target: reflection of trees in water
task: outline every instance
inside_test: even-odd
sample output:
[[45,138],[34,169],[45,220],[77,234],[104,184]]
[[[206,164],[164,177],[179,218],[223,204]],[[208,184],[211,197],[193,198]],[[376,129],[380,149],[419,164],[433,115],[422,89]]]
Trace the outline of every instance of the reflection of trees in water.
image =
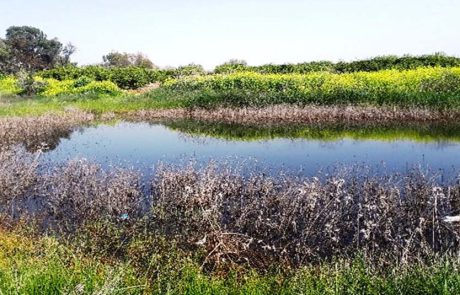
[[237,141],[258,141],[269,140],[277,138],[292,139],[303,139],[320,140],[326,143],[347,138],[354,140],[365,140],[392,141],[407,140],[419,142],[434,143],[440,148],[449,146],[452,141],[460,141],[460,124],[339,124],[265,124],[255,125],[201,121],[186,119],[172,120],[160,122],[172,130],[176,130],[192,138],[209,137]]

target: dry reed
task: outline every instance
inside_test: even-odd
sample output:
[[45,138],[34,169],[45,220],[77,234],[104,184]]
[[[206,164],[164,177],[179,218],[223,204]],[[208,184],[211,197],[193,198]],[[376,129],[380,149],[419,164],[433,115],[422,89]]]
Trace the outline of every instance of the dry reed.
[[76,110],[70,110],[60,114],[47,114],[35,117],[6,117],[0,119],[0,147],[5,147],[14,144],[21,143],[25,145],[27,149],[36,150],[46,144],[49,148],[55,147],[59,142],[59,138],[66,137],[77,127],[90,122],[94,119],[94,115]]
[[388,123],[395,122],[400,123],[423,122],[457,122],[460,118],[460,112],[456,111],[444,111],[425,108],[409,108],[405,109],[401,108],[385,107],[359,106],[322,106],[310,105],[306,106],[284,105],[275,105],[264,107],[228,108],[202,109],[204,108],[188,109],[154,110],[143,110],[125,114],[124,117],[134,120],[169,119],[183,118],[207,121],[216,121],[230,123],[255,124],[264,123],[292,123],[307,124],[330,123]]
[[[26,217],[37,211],[41,212],[42,222],[53,225],[58,234],[74,234],[84,230],[83,225],[107,220],[115,226],[130,224],[139,229],[137,236],[147,233],[151,236],[165,237],[189,253],[204,253],[202,260],[203,268],[214,269],[224,266],[246,264],[263,270],[274,264],[292,268],[334,257],[352,257],[359,254],[380,263],[408,262],[445,254],[458,254],[460,249],[460,236],[455,224],[443,222],[444,216],[459,214],[460,184],[439,184],[434,179],[418,171],[403,175],[374,176],[367,174],[338,173],[323,179],[290,176],[286,175],[266,176],[261,173],[241,174],[236,170],[212,163],[204,168],[161,165],[156,171],[149,190],[144,190],[138,172],[114,168],[106,170],[95,164],[82,161],[69,163],[51,170],[38,170],[34,162],[34,156],[22,150],[2,150],[0,154],[0,210],[4,216],[18,211]],[[26,210],[20,207],[32,198],[41,206]],[[150,202],[148,213],[141,215],[148,198]],[[148,225],[140,226],[135,224],[146,221]],[[127,233],[123,240],[131,239]]]

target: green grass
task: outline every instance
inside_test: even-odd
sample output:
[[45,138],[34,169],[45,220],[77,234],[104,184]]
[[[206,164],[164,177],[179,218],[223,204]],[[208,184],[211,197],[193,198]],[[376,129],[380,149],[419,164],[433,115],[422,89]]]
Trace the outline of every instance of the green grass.
[[53,98],[41,97],[34,97],[26,98],[15,96],[0,96],[0,116],[25,116],[40,115],[49,112],[61,112],[69,108],[76,108],[96,114],[100,114],[109,112],[120,113],[145,109],[153,109],[176,108],[184,106],[184,100],[180,97],[169,92],[160,90],[157,90],[149,94],[139,95],[108,96],[92,95],[61,96]]
[[[231,272],[225,275],[207,274],[200,270],[197,264],[188,259],[172,260],[166,263],[160,264],[152,257],[150,265],[145,268],[135,268],[129,261],[121,262],[82,254],[78,249],[63,245],[51,237],[38,237],[32,238],[19,233],[0,231],[0,294],[319,294],[323,295],[332,294],[456,294],[460,287],[459,262],[454,259],[439,259],[431,265],[415,265],[408,268],[389,268],[384,270],[370,266],[360,259],[351,260],[338,260],[283,273],[278,271],[261,274],[248,270],[241,272]],[[164,253],[154,253],[155,258]]]

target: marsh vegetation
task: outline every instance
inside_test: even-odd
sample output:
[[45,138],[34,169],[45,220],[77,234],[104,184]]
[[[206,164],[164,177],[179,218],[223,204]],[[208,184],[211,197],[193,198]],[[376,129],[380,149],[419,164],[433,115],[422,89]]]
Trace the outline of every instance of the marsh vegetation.
[[[102,64],[79,67],[69,60],[76,48],[70,43],[66,46],[33,27],[10,27],[0,45],[0,294],[424,294],[455,294],[460,288],[459,264],[460,239],[456,217],[460,212],[460,185],[458,180],[460,129],[460,58],[438,54],[419,56],[387,56],[348,62],[319,61],[296,64],[250,66],[236,59],[208,71],[195,64],[166,69],[157,68],[145,55],[115,52],[104,55]],[[236,156],[236,162],[222,156]]]
[[[72,138],[84,123],[95,131],[99,122],[116,122],[117,116],[108,114],[100,117],[73,110],[62,114],[23,118],[1,118],[2,147],[0,153],[0,194],[2,251],[0,269],[2,291],[20,290],[31,293],[40,291],[53,293],[72,292],[89,293],[97,291],[122,294],[203,292],[218,293],[343,293],[417,293],[422,289],[428,292],[451,292],[460,284],[455,270],[458,266],[457,256],[460,249],[457,225],[444,219],[460,212],[460,188],[456,174],[444,179],[436,172],[417,168],[396,172],[376,173],[365,167],[353,166],[307,175],[281,169],[267,173],[248,162],[233,166],[218,160],[201,162],[184,160],[181,165],[165,161],[156,164],[152,174],[146,175],[136,168],[100,164],[96,161],[74,158],[58,163],[41,161],[64,138]],[[167,127],[192,137],[223,138],[225,142],[269,140],[275,138],[333,141],[349,137],[359,140],[393,141],[403,138],[421,143],[445,141],[452,144],[458,141],[457,126],[428,120],[423,123],[404,125],[391,120],[363,127],[362,122],[350,120],[348,125],[335,121],[273,124],[279,119],[256,125],[233,116],[226,120],[192,120],[190,116],[177,120],[178,111],[163,111],[165,115],[156,117]],[[130,115],[138,120],[155,117],[147,113]]]
[[[2,244],[1,289],[8,292],[18,279],[8,268],[14,256],[21,262],[14,267],[26,281],[20,287],[30,291],[51,290],[58,292],[80,289],[85,292],[101,288],[108,292],[183,292],[190,289],[238,292],[238,288],[263,288],[267,292],[353,292],[396,293],[422,287],[433,292],[453,290],[459,283],[455,271],[460,239],[456,225],[445,221],[445,217],[459,211],[460,185],[455,181],[439,183],[436,177],[415,169],[405,174],[376,176],[360,170],[344,170],[331,175],[303,177],[281,172],[273,176],[262,175],[259,171],[241,175],[239,168],[226,167],[214,162],[204,166],[193,165],[177,166],[164,163],[157,168],[153,177],[145,182],[136,170],[115,168],[105,169],[98,165],[84,160],[74,161],[48,169],[39,169],[38,154],[15,148],[0,151],[0,199],[3,228],[18,233],[0,233],[7,243]],[[85,266],[85,276],[81,277],[70,274]],[[39,281],[31,265],[43,269]],[[422,276],[407,286],[405,281],[418,276]],[[38,260],[33,258],[37,250],[43,254]],[[427,275],[431,278],[428,283],[420,280]],[[73,265],[70,271],[63,271],[67,264]],[[105,267],[110,267],[112,274],[106,273]],[[18,239],[18,234],[30,237]]]

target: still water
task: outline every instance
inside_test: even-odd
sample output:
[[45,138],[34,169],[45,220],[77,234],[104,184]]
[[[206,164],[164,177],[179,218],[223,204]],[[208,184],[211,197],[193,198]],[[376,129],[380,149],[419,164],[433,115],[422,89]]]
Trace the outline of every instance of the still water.
[[338,166],[361,165],[383,169],[387,172],[406,172],[409,168],[420,167],[445,174],[451,174],[460,167],[460,138],[456,131],[441,132],[426,130],[396,130],[391,129],[367,130],[345,130],[329,129],[325,130],[293,128],[281,130],[277,127],[269,127],[255,130],[248,127],[222,125],[182,123],[139,123],[119,122],[109,125],[105,124],[82,128],[72,133],[66,138],[61,138],[55,148],[44,154],[44,160],[55,164],[82,158],[97,162],[105,166],[113,165],[136,168],[145,171],[150,170],[160,162],[177,163],[191,158],[203,163],[212,160],[223,160],[229,163],[238,162],[254,163],[270,170],[280,170],[299,171],[308,175],[313,175],[319,171]]

